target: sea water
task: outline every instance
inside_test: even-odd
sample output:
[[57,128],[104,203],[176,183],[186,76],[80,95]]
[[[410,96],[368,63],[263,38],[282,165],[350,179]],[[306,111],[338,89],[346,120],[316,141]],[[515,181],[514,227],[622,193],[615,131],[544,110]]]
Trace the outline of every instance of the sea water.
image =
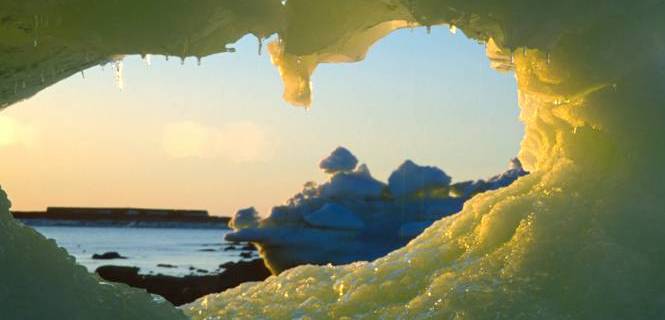
[[[241,245],[231,243],[223,240],[224,236],[229,230],[223,229],[154,228],[100,227],[54,226],[36,226],[36,230],[48,238],[53,239],[80,263],[91,272],[103,265],[132,266],[139,267],[142,274],[159,274],[179,276],[191,274],[203,274],[217,270],[222,263],[240,261]],[[128,259],[99,260],[92,259],[92,254],[99,254],[114,251]],[[160,263],[170,267],[159,267]]]

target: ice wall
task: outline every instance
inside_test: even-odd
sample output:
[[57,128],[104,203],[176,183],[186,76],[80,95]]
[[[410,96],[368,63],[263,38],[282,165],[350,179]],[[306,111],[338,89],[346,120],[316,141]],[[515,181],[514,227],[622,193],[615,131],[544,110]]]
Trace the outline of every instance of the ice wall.
[[145,290],[131,288],[122,284],[111,284],[90,273],[82,266],[76,264],[73,258],[63,249],[58,247],[54,240],[48,240],[31,228],[23,225],[12,218],[9,212],[11,204],[4,191],[0,189],[0,311],[2,319],[140,319],[187,319],[182,313],[161,297],[149,295]]
[[[280,55],[292,59],[280,71],[297,85],[293,102],[307,105],[309,77],[317,63],[355,61],[347,52],[364,52],[370,43],[350,41],[374,26],[405,21],[407,25],[453,24],[471,38],[487,42],[493,65],[502,70],[514,68],[518,83],[521,115],[526,127],[520,158],[532,174],[507,188],[473,198],[459,215],[439,221],[406,247],[372,263],[360,263],[339,267],[299,267],[257,284],[247,284],[218,295],[209,295],[184,309],[194,319],[386,318],[419,319],[664,319],[665,257],[665,193],[665,139],[665,107],[665,8],[662,0],[517,1],[465,0],[288,0],[283,11],[279,1],[145,1],[17,1],[3,0],[0,15],[0,99],[0,108],[14,103],[75,72],[122,54],[140,53],[193,55],[223,51],[219,46],[233,40],[225,35],[255,34],[255,25],[280,34]],[[178,318],[162,306],[149,304],[147,297],[118,287],[98,284],[53,245],[9,218],[4,193],[0,215],[0,302],[3,312],[28,312],[21,318],[118,319]],[[295,70],[293,66],[309,61],[297,57],[312,57],[310,66]],[[186,51],[194,41],[199,51]],[[341,55],[316,55],[327,50]],[[238,3],[252,3],[243,9]]]
[[533,173],[504,189],[479,195],[466,204],[463,212],[438,222],[405,247],[371,263],[356,263],[340,267],[298,267],[258,284],[246,284],[218,295],[210,295],[185,308],[193,318],[348,319],[364,318],[377,319],[656,319],[665,317],[665,302],[663,298],[665,258],[665,206],[664,133],[665,105],[665,4],[661,1],[531,1],[410,1],[415,16],[423,21],[452,22],[472,38],[493,39],[495,46],[511,54],[519,89],[521,117],[527,127],[520,156]]

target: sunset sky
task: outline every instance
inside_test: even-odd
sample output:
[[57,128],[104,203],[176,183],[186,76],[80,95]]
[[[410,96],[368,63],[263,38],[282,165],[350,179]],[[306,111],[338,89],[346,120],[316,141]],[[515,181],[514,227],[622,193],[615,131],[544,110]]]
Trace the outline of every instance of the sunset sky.
[[431,34],[422,29],[396,31],[375,45],[363,63],[320,65],[313,76],[313,105],[309,111],[282,102],[282,84],[278,73],[267,55],[257,55],[257,40],[249,35],[235,45],[237,52],[205,57],[200,67],[191,57],[182,66],[179,59],[153,56],[149,67],[137,56],[125,57],[123,68],[124,90],[119,90],[115,83],[112,64],[87,70],[84,77],[77,74],[0,113],[0,184],[8,193],[16,210],[38,210],[50,206],[119,206],[205,209],[216,215],[229,215],[239,208],[255,205],[264,216],[270,207],[284,202],[308,180],[323,181],[327,177],[317,168],[318,161],[339,145],[346,146],[382,181],[407,157],[421,164],[439,166],[457,181],[485,177],[504,171],[510,158],[516,155],[522,133],[518,115],[515,81],[512,74],[501,74],[489,68],[483,45],[465,39],[461,32],[451,35],[446,28],[434,28]]

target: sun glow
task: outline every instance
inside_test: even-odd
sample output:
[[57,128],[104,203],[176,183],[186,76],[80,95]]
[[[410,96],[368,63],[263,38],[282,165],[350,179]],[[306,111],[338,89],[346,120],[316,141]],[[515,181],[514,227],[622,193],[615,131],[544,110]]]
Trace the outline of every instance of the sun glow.
[[34,127],[16,120],[8,116],[0,115],[0,147],[5,147],[17,145],[32,147],[37,141],[38,132]]

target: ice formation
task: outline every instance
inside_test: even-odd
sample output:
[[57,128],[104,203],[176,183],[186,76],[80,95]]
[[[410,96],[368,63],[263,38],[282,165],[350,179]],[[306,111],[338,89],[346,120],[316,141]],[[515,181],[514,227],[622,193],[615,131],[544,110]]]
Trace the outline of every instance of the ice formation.
[[354,170],[356,168],[358,161],[356,157],[347,149],[343,147],[338,147],[327,157],[320,162],[319,167],[327,173],[333,174],[339,172],[345,172]]
[[[0,108],[13,104],[64,78],[117,55],[142,53],[199,56],[228,51],[225,46],[248,32],[262,36],[278,32],[281,41],[270,44],[271,55],[285,82],[285,98],[295,104],[310,104],[310,76],[318,63],[359,61],[372,43],[399,27],[449,24],[473,39],[486,42],[492,65],[503,71],[514,70],[519,91],[520,116],[526,127],[519,158],[532,173],[506,188],[476,196],[458,214],[435,223],[405,247],[375,261],[336,267],[302,266],[260,283],[246,284],[220,294],[208,296],[184,308],[193,319],[318,319],[322,318],[465,319],[664,319],[665,257],[665,206],[664,135],[665,73],[664,69],[665,5],[661,0],[460,1],[456,0],[290,0],[202,1],[196,4],[174,0],[106,1],[82,4],[76,0],[48,1],[3,1],[0,15]],[[25,312],[20,318],[121,319],[173,319],[168,310],[125,288],[101,284],[78,267],[57,247],[9,218],[8,203],[2,193],[0,216],[1,305],[3,312]],[[417,226],[403,228],[406,235]]]
[[[319,185],[311,181],[285,205],[274,207],[268,218],[258,221],[256,210],[244,209],[237,212],[231,223],[235,231],[226,235],[226,240],[255,242],[270,271],[277,273],[299,265],[310,264],[342,264],[379,258],[404,245],[437,220],[461,210],[463,203],[476,194],[508,185],[526,174],[518,160],[513,160],[508,171],[486,180],[466,181],[450,185],[451,178],[438,168],[418,165],[408,159],[392,173],[387,184],[373,178],[366,164],[356,167],[358,160],[347,148],[339,147],[320,162],[320,169],[332,174],[330,180]],[[247,220],[252,223],[238,223]]]
[[416,165],[413,161],[408,160],[399,166],[399,168],[392,173],[388,179],[390,192],[395,196],[401,196],[415,192],[419,190],[431,188],[443,188],[448,187],[451,181],[451,178],[438,168],[426,166],[424,167]]
[[2,319],[182,319],[186,319],[185,315],[161,297],[149,295],[145,290],[135,289],[122,284],[109,283],[90,273],[82,266],[75,263],[74,259],[63,248],[59,248],[53,240],[47,240],[43,235],[13,219],[9,211],[11,204],[4,191],[0,189],[0,309]]
[[257,227],[260,218],[255,208],[252,207],[239,210],[236,213],[229,223],[229,227],[236,229],[248,228]]
[[[503,54],[501,70],[512,60],[519,90],[521,118],[527,126],[519,157],[532,174],[501,190],[481,194],[468,201],[460,213],[435,223],[405,247],[371,263],[357,263],[336,267],[305,266],[291,269],[260,284],[246,284],[223,293],[204,298],[185,309],[195,319],[231,318],[312,319],[652,319],[665,318],[665,303],[663,299],[665,256],[665,214],[664,128],[665,110],[665,45],[665,4],[661,1],[404,1],[420,24],[452,22],[469,37],[487,41],[490,37]],[[352,24],[345,20],[339,29]]]

